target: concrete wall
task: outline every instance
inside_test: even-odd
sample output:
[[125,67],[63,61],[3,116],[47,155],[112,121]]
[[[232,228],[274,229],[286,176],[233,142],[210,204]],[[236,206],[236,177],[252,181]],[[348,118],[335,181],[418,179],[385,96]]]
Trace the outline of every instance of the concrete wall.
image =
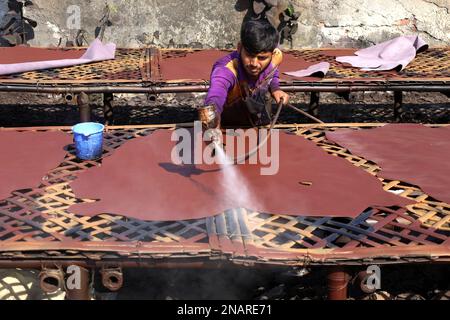
[[[109,0],[108,2],[112,9],[110,18],[114,25],[106,29],[105,39],[115,42],[120,46],[137,46],[154,43],[158,45],[167,46],[171,43],[178,45],[194,45],[198,43],[213,47],[223,47],[230,43],[234,43],[236,30],[243,16],[235,13],[232,1],[220,1],[201,0],[195,1],[169,0]],[[27,8],[28,16],[38,21],[39,25],[35,30],[38,36],[32,44],[39,45],[57,44],[59,37],[66,38],[73,38],[74,33],[67,29],[67,19],[70,15],[66,11],[69,6],[75,4],[81,5],[81,27],[87,30],[89,39],[94,38],[94,30],[104,13],[105,0],[35,0],[36,6]]]
[[301,12],[300,23],[303,34],[296,34],[296,45],[317,47],[367,45],[379,42],[397,35],[418,33],[431,44],[438,45],[450,44],[450,0],[359,0],[355,1],[349,0],[295,0]]
[[7,10],[7,0],[0,0],[0,21],[2,16],[3,17]]
[[[294,39],[294,47],[336,47],[365,46],[402,34],[419,34],[432,45],[450,45],[450,0],[291,0],[301,14],[299,20],[299,30]],[[235,0],[196,0],[192,1],[174,0],[107,0],[112,9],[111,18],[113,25],[105,31],[105,40],[112,41],[119,45],[128,47],[154,44],[166,47],[174,46],[215,47],[233,46],[238,40],[238,32],[244,13],[234,10]],[[60,38],[65,42],[74,38],[76,31],[68,29],[67,22],[71,16],[66,10],[72,5],[79,5],[81,12],[81,27],[86,30],[88,40],[93,40],[95,28],[103,15],[106,0],[33,0],[36,5],[26,8],[26,16],[37,20],[36,37],[30,44],[40,46],[57,45]],[[6,0],[0,0],[0,17],[5,9]]]

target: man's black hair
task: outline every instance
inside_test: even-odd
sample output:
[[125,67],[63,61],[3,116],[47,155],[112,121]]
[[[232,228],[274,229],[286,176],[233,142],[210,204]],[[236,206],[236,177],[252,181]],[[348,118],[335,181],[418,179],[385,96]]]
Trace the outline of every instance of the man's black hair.
[[249,54],[255,55],[262,52],[272,52],[278,46],[279,38],[278,32],[276,30],[268,21],[264,20],[248,20],[242,24],[241,31],[241,44]]
[[8,0],[8,10],[11,11],[15,11],[16,13],[20,13],[20,4],[15,0]]

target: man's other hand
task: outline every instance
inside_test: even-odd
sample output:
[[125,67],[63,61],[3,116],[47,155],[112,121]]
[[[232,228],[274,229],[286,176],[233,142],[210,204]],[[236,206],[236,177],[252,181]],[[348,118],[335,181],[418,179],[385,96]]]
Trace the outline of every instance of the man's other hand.
[[285,92],[279,89],[273,92],[272,91],[272,95],[275,100],[277,104],[279,103],[282,98],[283,100],[283,104],[287,104],[289,100],[290,96]]

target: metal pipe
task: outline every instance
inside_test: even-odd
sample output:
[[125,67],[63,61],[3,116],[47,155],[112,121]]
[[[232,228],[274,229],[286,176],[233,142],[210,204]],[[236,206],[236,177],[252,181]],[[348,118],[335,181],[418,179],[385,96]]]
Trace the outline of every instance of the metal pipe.
[[147,99],[149,102],[154,103],[157,101],[157,95],[153,94],[148,94]]
[[64,287],[64,273],[62,269],[60,268],[44,268],[39,274],[39,283],[42,290],[46,293],[53,293]]
[[356,84],[348,85],[339,84],[331,85],[330,84],[324,85],[307,85],[291,86],[293,85],[285,86],[281,85],[280,88],[287,92],[345,92],[368,91],[420,91],[431,92],[450,91],[450,83],[447,85],[414,85],[398,84],[398,85],[390,83],[391,84],[371,85],[360,85]]
[[310,95],[310,102],[308,112],[315,117],[317,117],[319,112],[319,101],[320,97],[318,92],[311,92]]
[[286,104],[288,105],[286,106],[296,111],[310,119],[318,123],[323,124],[324,124],[324,122],[317,118],[302,110],[290,104]]
[[69,94],[71,93],[64,95],[64,98],[67,103],[68,103],[72,102],[74,98],[73,94]]
[[76,275],[80,278],[78,280],[77,278],[77,283],[78,287],[73,288],[68,286],[66,288],[66,300],[90,300],[90,287],[89,283],[90,277],[90,271],[89,269],[78,266],[79,273]]
[[112,93],[104,93],[103,96],[103,110],[105,122],[106,125],[110,125],[113,121],[114,114],[113,105],[113,101],[114,97]]
[[161,269],[180,268],[198,269],[203,268],[221,268],[225,266],[235,266],[232,263],[224,261],[194,261],[190,260],[188,261],[180,259],[178,262],[160,261],[150,260],[146,261],[142,260],[114,261],[75,260],[59,260],[0,260],[0,269],[11,269],[15,268],[30,269],[40,269],[48,266],[49,268],[54,267],[55,263],[62,267],[67,267],[76,265],[87,268],[102,268],[111,266],[112,264],[122,268],[157,268]]
[[80,122],[90,122],[91,115],[90,114],[91,112],[89,102],[89,97],[85,92],[81,92],[77,97],[77,103],[79,107],[80,115]]
[[[51,260],[0,260],[0,269],[39,269],[47,267],[54,267],[56,264],[63,268],[67,268],[71,266],[78,266],[91,269],[106,269],[112,266],[123,269],[135,269],[139,268],[152,269],[209,269],[211,270],[227,268],[240,268],[243,264],[249,267],[259,269],[274,268],[274,264],[257,263],[249,265],[247,261],[240,261],[236,260],[232,261],[219,259],[214,261],[204,257],[201,259],[208,259],[199,261],[201,258],[179,258],[162,261],[159,259],[119,260],[101,261],[84,259],[74,260],[57,259]],[[280,265],[275,266],[281,269],[293,267],[291,265]]]
[[196,85],[188,86],[184,85],[178,86],[153,87],[143,86],[76,86],[78,87],[70,86],[41,86],[43,85],[35,86],[13,85],[7,85],[5,86],[0,86],[0,91],[19,92],[51,93],[58,93],[63,94],[70,92],[76,94],[83,93],[119,93],[152,94],[154,95],[164,93],[178,93],[201,92],[206,92],[210,86],[204,85]]
[[403,95],[402,91],[395,91],[394,94],[394,116],[395,122],[400,122],[402,121],[403,113]]
[[328,300],[346,300],[348,293],[347,294],[348,289],[349,275],[346,271],[343,266],[335,266],[331,267],[328,273],[327,278],[328,296]]
[[350,102],[351,98],[350,92],[340,92],[336,93],[337,96],[344,99],[348,102]]
[[111,291],[117,291],[122,287],[123,283],[123,273],[121,268],[119,267],[111,268],[106,267],[102,268],[100,272],[102,277],[102,282],[103,286]]
[[370,287],[367,282],[370,276],[368,272],[364,270],[365,271],[360,271],[357,275],[354,281],[353,285],[356,289],[361,291],[364,293],[369,294],[374,293],[377,289],[373,287]]
[[[56,87],[49,85],[48,86],[42,85],[37,86],[33,85],[26,86],[24,85],[0,85],[0,92],[27,92],[65,94],[69,92],[76,94],[83,92],[88,93],[141,93],[154,94],[175,93],[204,92],[208,91],[210,85],[195,85],[163,86],[159,87],[155,86],[80,86],[64,85]],[[441,92],[443,93],[450,92],[450,84],[440,85],[394,84],[390,83],[388,84],[369,85],[365,84],[360,85],[358,84],[312,84],[290,85],[281,85],[280,88],[287,92],[344,92],[367,91],[410,91]]]

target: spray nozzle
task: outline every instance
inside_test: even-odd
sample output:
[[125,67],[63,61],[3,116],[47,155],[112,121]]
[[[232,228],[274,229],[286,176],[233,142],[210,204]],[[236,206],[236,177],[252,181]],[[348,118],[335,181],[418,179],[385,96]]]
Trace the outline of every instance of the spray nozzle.
[[199,108],[198,109],[199,118],[202,123],[202,125],[205,130],[210,129],[218,128],[219,126],[219,120],[216,113],[216,107],[213,105],[206,105],[208,106],[203,106]]

